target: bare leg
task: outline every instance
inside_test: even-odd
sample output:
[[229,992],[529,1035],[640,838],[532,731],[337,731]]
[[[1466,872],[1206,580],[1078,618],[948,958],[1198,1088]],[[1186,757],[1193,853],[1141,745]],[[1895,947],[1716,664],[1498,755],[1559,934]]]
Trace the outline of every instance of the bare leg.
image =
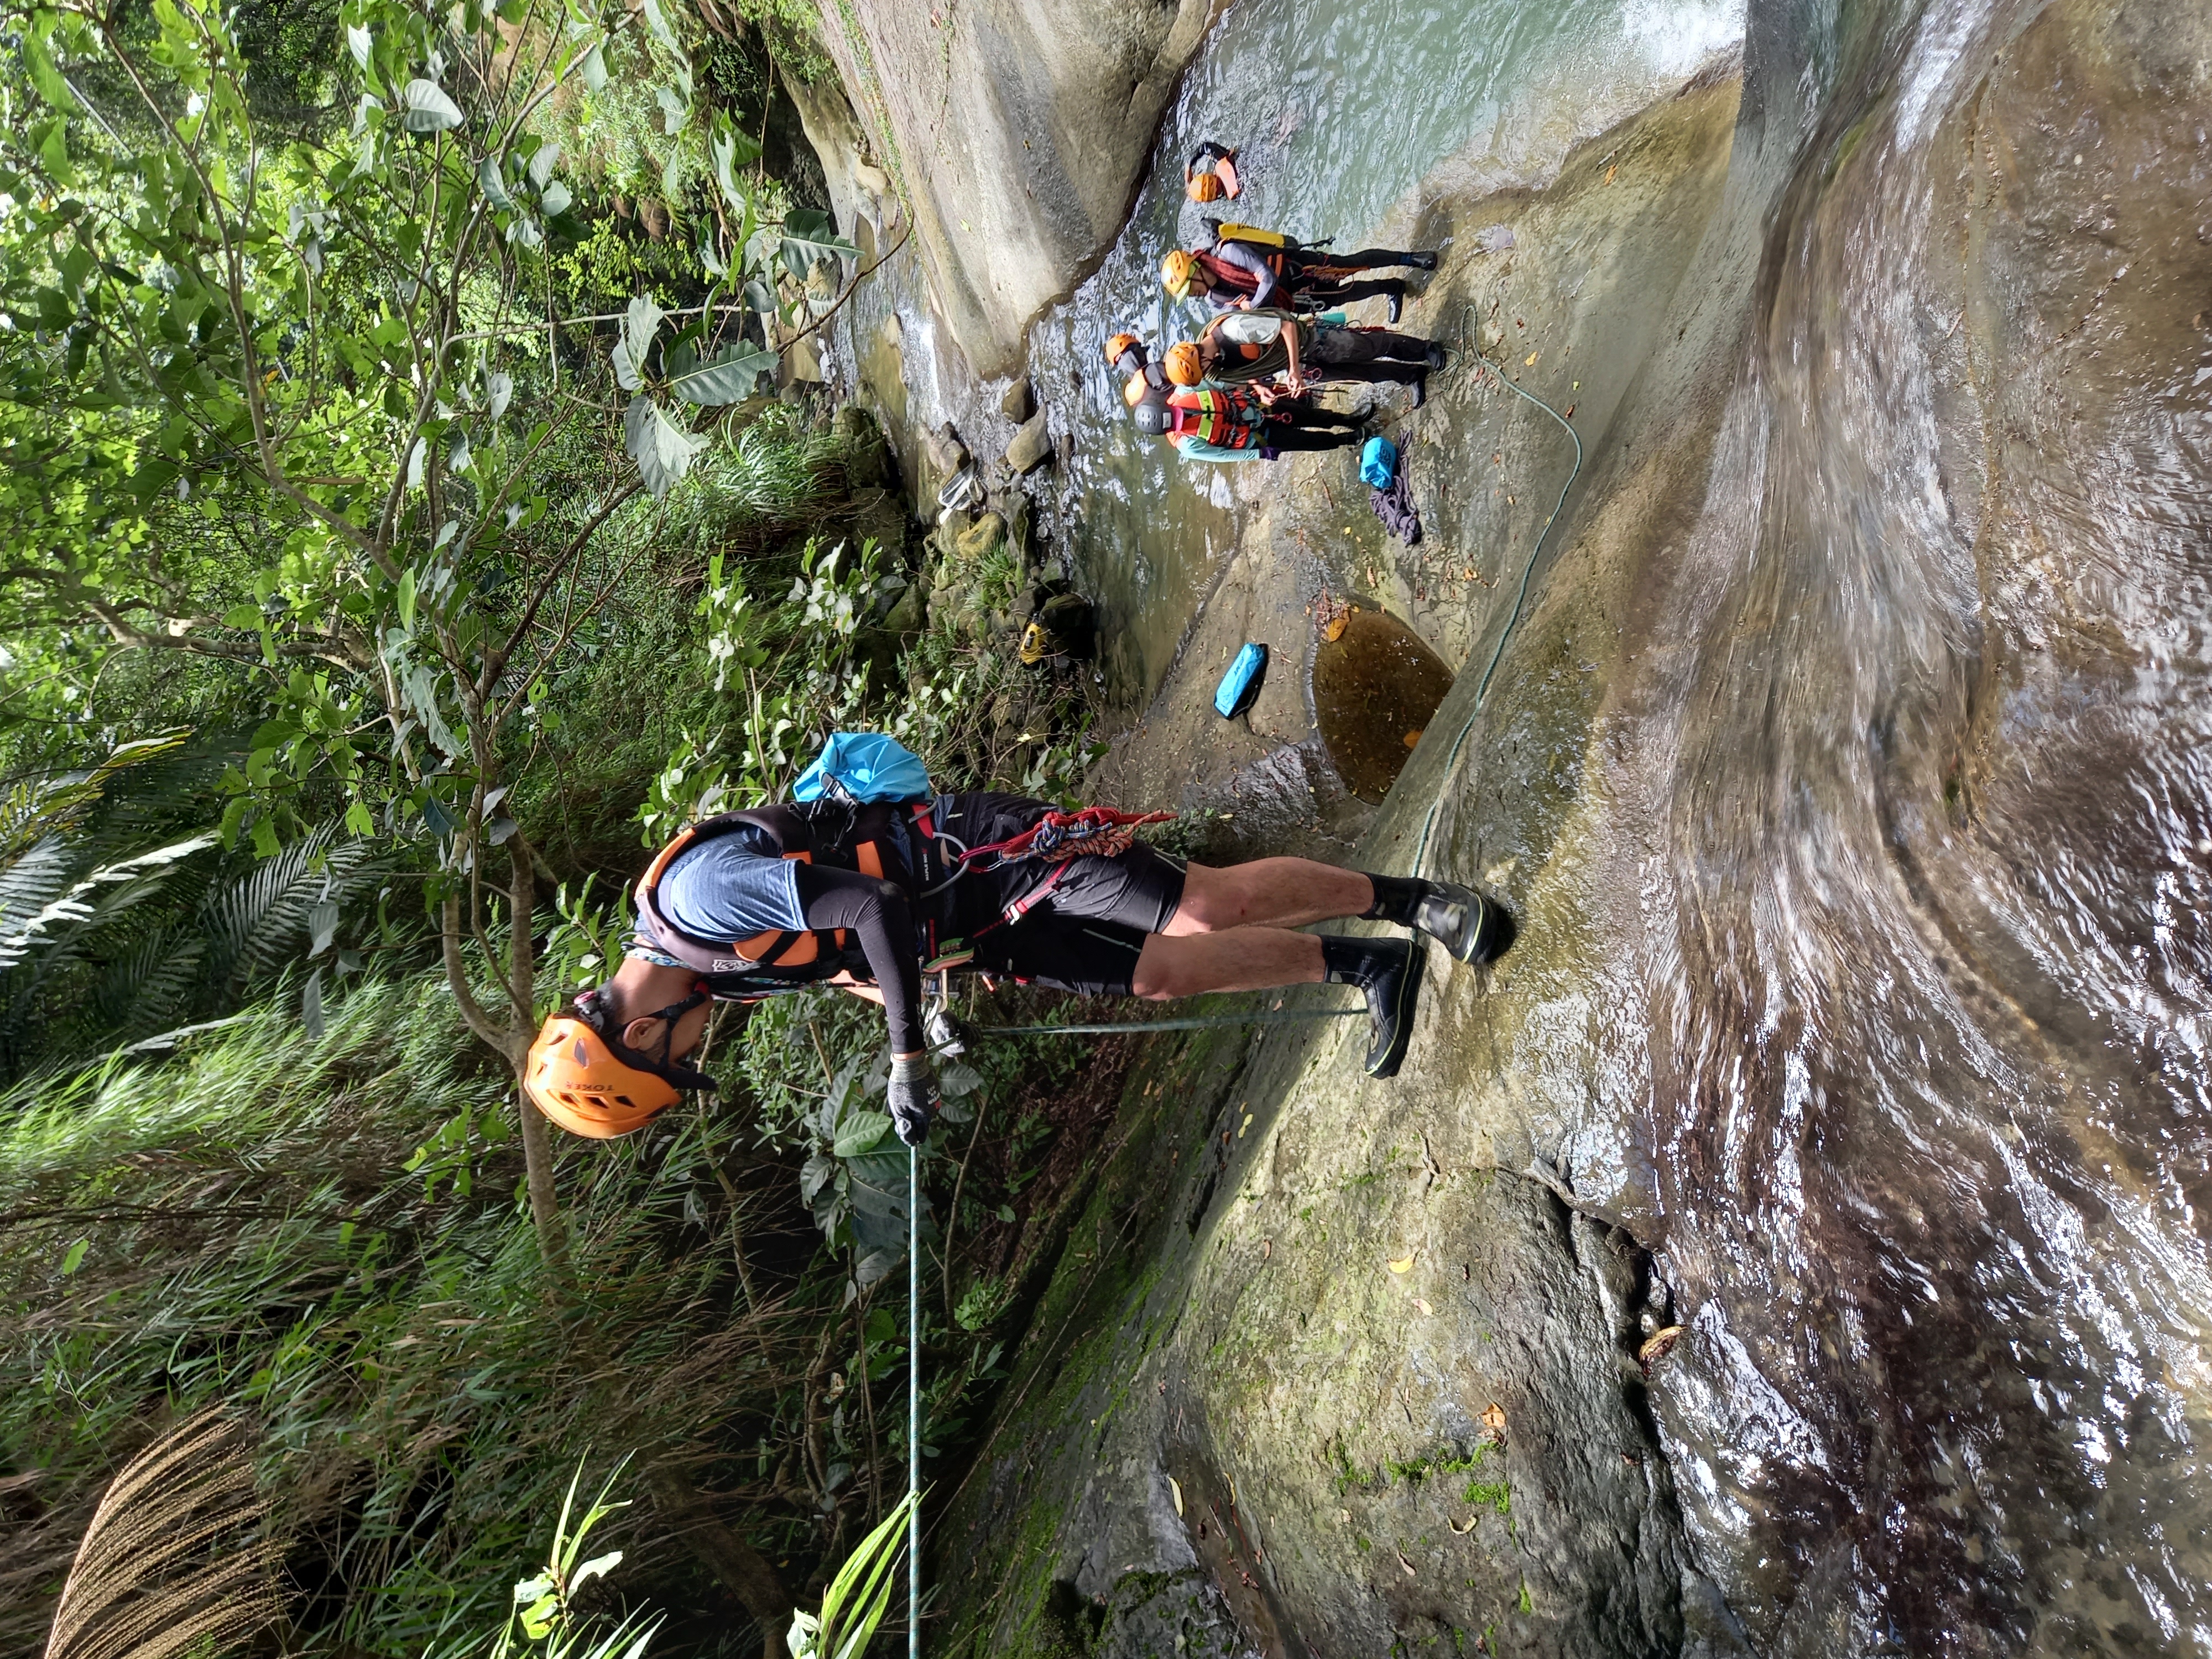
[[1322,943],[1319,937],[1273,927],[1246,927],[1190,936],[1148,935],[1133,974],[1133,993],[1144,999],[1164,1000],[1211,993],[1265,989],[1285,985],[1322,982],[1324,976]]
[[1362,915],[1376,902],[1373,884],[1359,872],[1301,859],[1276,856],[1222,868],[1188,864],[1183,895],[1176,913],[1163,931],[1166,936],[1184,937],[1243,927],[1289,928],[1317,921]]

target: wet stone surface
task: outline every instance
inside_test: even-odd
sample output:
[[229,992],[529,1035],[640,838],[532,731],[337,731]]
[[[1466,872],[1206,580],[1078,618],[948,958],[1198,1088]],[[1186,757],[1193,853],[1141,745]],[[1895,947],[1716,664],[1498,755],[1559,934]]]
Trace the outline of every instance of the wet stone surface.
[[1382,803],[1452,684],[1452,670],[1408,626],[1385,612],[1358,610],[1341,620],[1341,631],[1330,640],[1328,628],[1313,659],[1311,686],[1316,723],[1328,753],[1352,795],[1375,805]]

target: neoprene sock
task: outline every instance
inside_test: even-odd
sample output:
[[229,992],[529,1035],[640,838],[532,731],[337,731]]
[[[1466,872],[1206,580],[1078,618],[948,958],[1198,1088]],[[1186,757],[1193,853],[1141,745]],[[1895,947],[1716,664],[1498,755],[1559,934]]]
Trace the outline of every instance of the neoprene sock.
[[1380,921],[1401,926],[1414,926],[1418,905],[1431,890],[1429,883],[1418,878],[1398,878],[1364,872],[1374,887],[1375,901],[1360,916],[1361,920]]

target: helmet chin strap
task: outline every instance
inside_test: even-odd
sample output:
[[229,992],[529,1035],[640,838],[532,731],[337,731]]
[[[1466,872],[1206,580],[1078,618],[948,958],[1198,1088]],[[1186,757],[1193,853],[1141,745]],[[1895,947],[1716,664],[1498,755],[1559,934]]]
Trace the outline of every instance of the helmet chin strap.
[[658,1053],[649,1056],[658,1066],[669,1067],[675,1064],[672,1053],[677,1024],[683,1015],[708,1001],[709,995],[705,981],[696,981],[690,994],[680,1001],[671,1004],[643,1018],[664,1022],[664,1032]]

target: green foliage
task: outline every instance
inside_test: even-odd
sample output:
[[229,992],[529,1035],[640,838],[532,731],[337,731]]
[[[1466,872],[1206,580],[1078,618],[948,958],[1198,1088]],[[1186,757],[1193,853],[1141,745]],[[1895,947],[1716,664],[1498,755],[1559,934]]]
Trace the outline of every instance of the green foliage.
[[[519,1175],[507,1081],[463,1048],[443,985],[422,979],[367,983],[332,1004],[323,1037],[309,1038],[287,1006],[264,1006],[158,1065],[120,1060],[0,1097],[1,1291],[14,1333],[0,1355],[0,1451],[12,1471],[43,1470],[54,1533],[70,1544],[82,1521],[66,1495],[92,1493],[137,1441],[145,1413],[226,1400],[252,1410],[279,1517],[308,1542],[294,1571],[325,1587],[301,1644],[413,1659],[428,1647],[502,1622],[509,1567],[559,1508],[562,1486],[587,1448],[635,1448],[641,1458],[720,1459],[769,1547],[817,1545],[834,1508],[778,1504],[775,1468],[804,1487],[803,1414],[781,1399],[811,1341],[788,1313],[748,1303],[733,1273],[732,1210],[703,1146],[709,1121],[689,1116],[642,1146],[564,1149],[579,1305],[561,1313],[514,1194]],[[427,1185],[401,1166],[458,1119],[470,1124],[451,1150],[476,1179]],[[0,1619],[15,1649],[35,1601]],[[682,1590],[663,1548],[659,1578]]]
[[857,1659],[865,1653],[884,1618],[895,1578],[893,1571],[903,1553],[907,1520],[919,1499],[910,1492],[863,1540],[834,1576],[825,1591],[818,1616],[801,1611],[795,1615],[787,1642],[794,1659]]

